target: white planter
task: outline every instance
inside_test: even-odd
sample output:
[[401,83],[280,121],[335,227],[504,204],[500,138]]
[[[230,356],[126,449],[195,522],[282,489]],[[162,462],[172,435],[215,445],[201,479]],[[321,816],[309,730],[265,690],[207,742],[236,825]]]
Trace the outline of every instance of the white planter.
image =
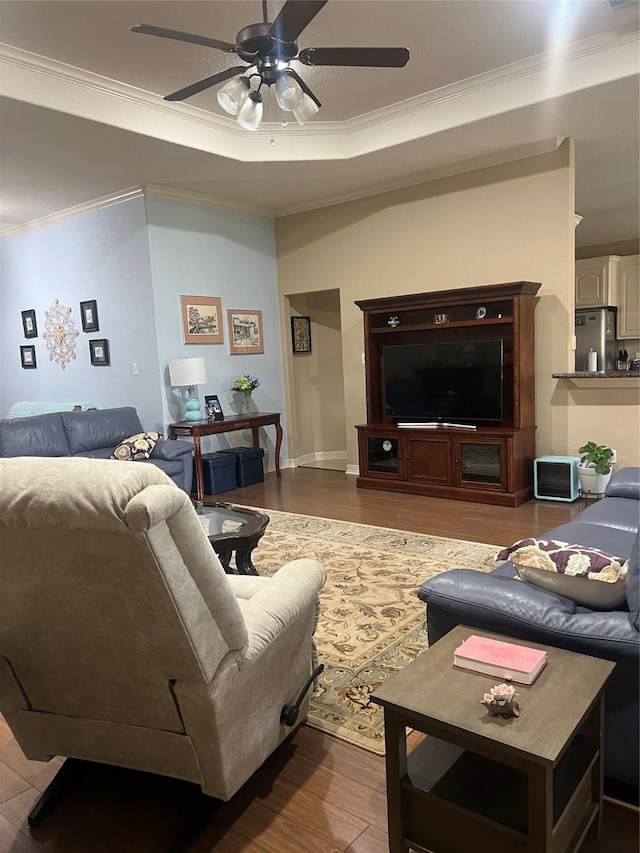
[[611,472],[607,474],[597,474],[594,467],[584,467],[578,466],[578,475],[580,482],[580,486],[582,494],[603,494],[611,477]]

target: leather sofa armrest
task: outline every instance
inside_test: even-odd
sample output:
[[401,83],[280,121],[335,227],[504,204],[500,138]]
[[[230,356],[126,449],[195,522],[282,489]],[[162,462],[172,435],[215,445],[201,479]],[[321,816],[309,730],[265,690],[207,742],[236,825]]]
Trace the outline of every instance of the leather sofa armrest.
[[612,476],[606,488],[605,493],[607,497],[619,497],[640,500],[640,467],[626,467],[621,469]]
[[513,578],[498,577],[472,570],[457,569],[440,574],[424,583],[419,591],[419,596],[427,605],[427,625],[431,609],[455,616],[456,624],[466,624],[494,631],[617,661],[640,661],[640,635],[631,623],[631,614],[626,611],[592,611],[577,605],[571,600]]
[[160,440],[155,446],[151,454],[150,458],[162,459],[167,461],[177,459],[187,454],[193,454],[193,444],[189,442],[177,440]]

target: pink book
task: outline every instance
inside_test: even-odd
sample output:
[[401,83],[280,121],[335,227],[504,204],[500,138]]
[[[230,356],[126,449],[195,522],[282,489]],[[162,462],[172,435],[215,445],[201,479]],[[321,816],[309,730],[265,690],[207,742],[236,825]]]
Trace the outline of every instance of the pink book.
[[454,665],[479,672],[527,684],[531,684],[545,665],[547,657],[546,652],[531,648],[475,635],[472,635],[454,651]]

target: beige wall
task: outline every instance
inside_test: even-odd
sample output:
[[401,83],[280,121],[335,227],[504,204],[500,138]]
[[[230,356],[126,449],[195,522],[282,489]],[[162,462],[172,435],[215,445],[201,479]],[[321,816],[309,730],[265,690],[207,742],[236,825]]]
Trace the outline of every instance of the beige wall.
[[[290,456],[298,457],[316,453],[330,454],[346,452],[346,441],[340,303],[340,292],[336,289],[288,296],[289,316],[311,316],[312,353],[291,355],[290,375],[292,379],[290,398],[291,407],[295,412],[297,427],[295,435],[291,435],[288,444]],[[287,320],[286,329],[291,328]]]
[[[586,439],[609,443],[617,447],[622,464],[638,464],[637,440],[639,432],[637,392],[609,392],[595,400],[589,390],[568,390],[550,374],[573,370],[571,339],[573,334],[574,228],[574,174],[572,141],[567,140],[557,152],[406,188],[372,197],[277,219],[276,224],[276,249],[281,300],[290,294],[340,288],[348,464],[357,465],[356,424],[366,421],[364,371],[360,355],[363,349],[362,316],[353,300],[522,280],[542,282],[536,312],[537,454],[573,455]],[[614,419],[605,406],[612,395],[618,402]]]
[[627,240],[600,244],[593,246],[576,247],[575,255],[576,259],[585,259],[613,255],[626,256],[631,255],[640,254],[640,239]]

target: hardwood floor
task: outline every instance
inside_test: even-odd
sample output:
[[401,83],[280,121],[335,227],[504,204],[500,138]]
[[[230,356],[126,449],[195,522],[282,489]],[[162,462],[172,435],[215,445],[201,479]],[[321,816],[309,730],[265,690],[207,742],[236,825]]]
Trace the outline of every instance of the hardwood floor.
[[[223,804],[192,849],[194,853],[339,853],[387,853],[384,759],[304,726],[275,753],[229,803]],[[82,786],[73,791],[37,829],[30,831],[26,824],[27,812],[62,763],[58,758],[47,764],[26,761],[5,722],[0,719],[0,853],[163,853],[188,807],[189,786],[174,780],[104,766],[89,775]],[[332,470],[284,470],[281,482],[269,473],[263,483],[219,495],[219,499],[237,503],[503,545],[567,521],[581,508],[576,504],[534,501],[514,509],[356,489],[354,478]],[[580,853],[638,853],[638,811],[606,800],[601,839],[584,843]]]

